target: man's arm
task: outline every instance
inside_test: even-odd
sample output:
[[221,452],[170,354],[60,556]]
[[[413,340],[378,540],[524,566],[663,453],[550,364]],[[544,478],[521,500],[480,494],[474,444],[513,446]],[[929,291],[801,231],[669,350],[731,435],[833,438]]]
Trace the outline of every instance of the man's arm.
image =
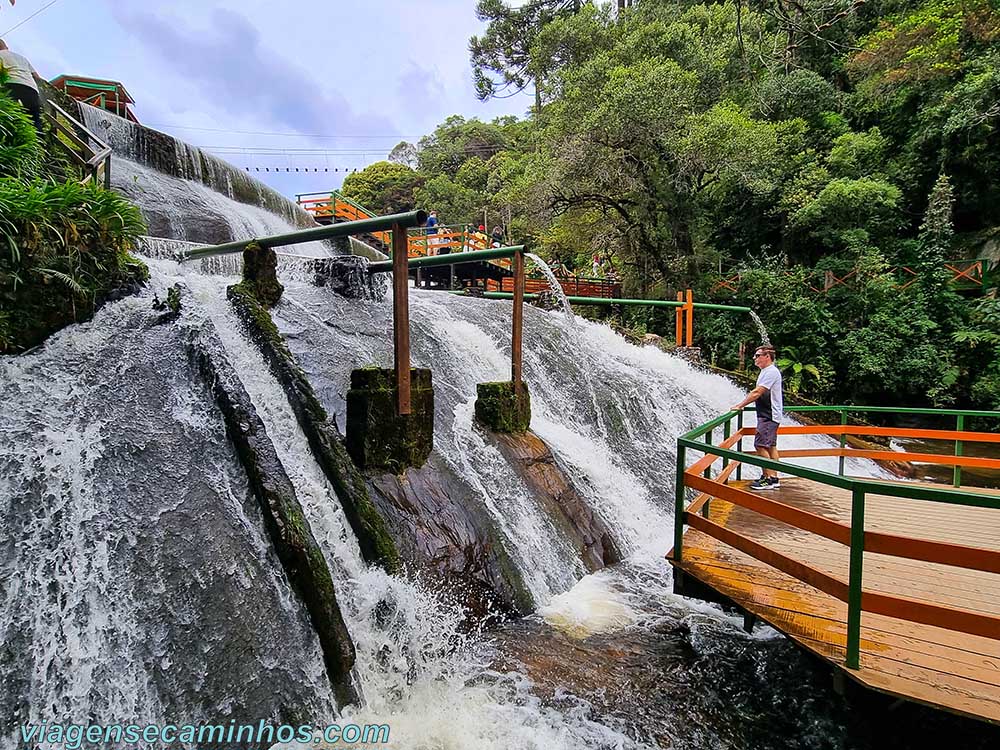
[[764,386],[757,386],[751,391],[743,401],[730,407],[730,411],[739,411],[749,404],[754,402],[767,392],[769,390]]

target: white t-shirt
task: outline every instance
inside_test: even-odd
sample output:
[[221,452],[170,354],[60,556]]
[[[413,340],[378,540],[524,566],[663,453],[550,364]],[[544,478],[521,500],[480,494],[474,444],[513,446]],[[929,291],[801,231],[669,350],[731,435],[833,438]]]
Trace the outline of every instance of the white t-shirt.
[[22,56],[9,50],[0,50],[0,65],[9,73],[9,83],[25,85],[37,91],[38,88],[33,76],[34,70],[30,62]]
[[772,363],[760,371],[756,384],[758,386],[762,386],[768,390],[755,401],[756,412],[758,419],[768,419],[775,422],[781,422],[783,417],[782,375],[779,369]]

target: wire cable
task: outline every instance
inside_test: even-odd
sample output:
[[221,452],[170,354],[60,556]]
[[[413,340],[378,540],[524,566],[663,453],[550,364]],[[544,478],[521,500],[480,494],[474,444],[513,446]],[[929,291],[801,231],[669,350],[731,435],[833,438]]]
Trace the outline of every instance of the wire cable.
[[17,24],[1,34],[0,37],[3,37],[19,28],[38,15],[59,1],[57,0],[52,0],[50,2]]

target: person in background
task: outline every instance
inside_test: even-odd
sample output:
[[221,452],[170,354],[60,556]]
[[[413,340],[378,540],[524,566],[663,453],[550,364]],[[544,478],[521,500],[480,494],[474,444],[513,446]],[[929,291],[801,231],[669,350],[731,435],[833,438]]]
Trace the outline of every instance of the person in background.
[[9,50],[5,42],[0,38],[0,66],[8,74],[8,80],[5,86],[14,99],[20,102],[31,116],[38,131],[42,131],[41,104],[38,87],[35,78],[36,72],[30,62],[22,56]]
[[[776,351],[771,345],[761,345],[754,352],[754,363],[760,370],[756,386],[743,401],[729,408],[733,411],[740,411],[749,404],[755,403],[757,423],[754,446],[758,455],[776,461],[780,460],[777,444],[778,427],[783,415],[782,376],[780,371],[775,365]],[[779,477],[776,471],[763,468],[761,477],[748,485],[753,490],[780,489]]]
[[436,210],[431,210],[425,225],[425,232],[428,238],[428,247],[427,254],[432,255],[437,254],[435,249],[433,246],[437,244],[433,235],[436,235],[438,228],[438,220]]
[[475,245],[475,249],[486,249],[489,245],[489,239],[486,233],[485,225],[480,224],[477,230],[474,234]]
[[491,235],[492,241],[492,247],[498,248],[499,247],[503,247],[505,243],[505,237],[504,228],[500,225],[496,225],[492,231]]
[[595,253],[592,258],[592,274],[595,278],[599,276],[603,266],[603,262],[601,257],[599,254]]

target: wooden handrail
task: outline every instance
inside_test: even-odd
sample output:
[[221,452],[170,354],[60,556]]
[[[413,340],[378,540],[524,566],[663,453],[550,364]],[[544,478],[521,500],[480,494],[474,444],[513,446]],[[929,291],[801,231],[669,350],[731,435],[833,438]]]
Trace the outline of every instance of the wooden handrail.
[[[861,611],[866,611],[1000,640],[1000,617],[862,589],[863,552],[870,552],[1000,575],[1000,551],[966,545],[865,530],[865,495],[888,495],[1000,510],[1000,499],[980,493],[912,487],[843,477],[795,465],[783,464],[730,450],[733,443],[754,434],[755,428],[741,426],[729,437],[731,419],[743,416],[732,411],[678,438],[674,560],[681,562],[685,524],[848,603],[846,663],[849,668],[859,668]],[[708,520],[708,507],[714,497],[848,547],[850,551],[849,582],[840,580]],[[856,449],[841,445],[829,448],[783,451],[783,456],[850,456],[898,459],[902,456],[919,461],[1000,469],[1000,459],[967,457],[960,454],[964,442],[1000,443],[1000,435],[963,430],[965,413],[957,413],[958,430],[932,430],[851,425],[780,426],[779,434],[810,434],[932,438],[956,441],[956,456]],[[726,483],[734,465],[744,460],[768,468],[774,468],[852,491],[851,523],[836,521]],[[718,446],[711,445],[712,430],[722,424],[728,438]],[[712,465],[720,459],[732,462],[713,480],[710,475]],[[689,449],[702,451],[705,455],[687,468],[686,453]],[[685,487],[701,493],[691,506],[685,507]],[[845,413],[850,407],[832,407]],[[984,415],[998,417],[1000,413],[992,412]]]
[[[112,149],[83,124],[69,114],[54,102],[49,100],[48,105],[55,113],[46,111],[46,116],[57,131],[65,136],[88,156],[82,156],[73,149],[67,148],[68,153],[82,166],[86,168],[87,174],[81,182],[85,184],[103,175],[105,188],[110,189]],[[68,127],[60,120],[59,116],[70,122],[73,127]],[[87,139],[94,142],[96,146],[91,145]],[[86,138],[79,136],[82,131]]]

